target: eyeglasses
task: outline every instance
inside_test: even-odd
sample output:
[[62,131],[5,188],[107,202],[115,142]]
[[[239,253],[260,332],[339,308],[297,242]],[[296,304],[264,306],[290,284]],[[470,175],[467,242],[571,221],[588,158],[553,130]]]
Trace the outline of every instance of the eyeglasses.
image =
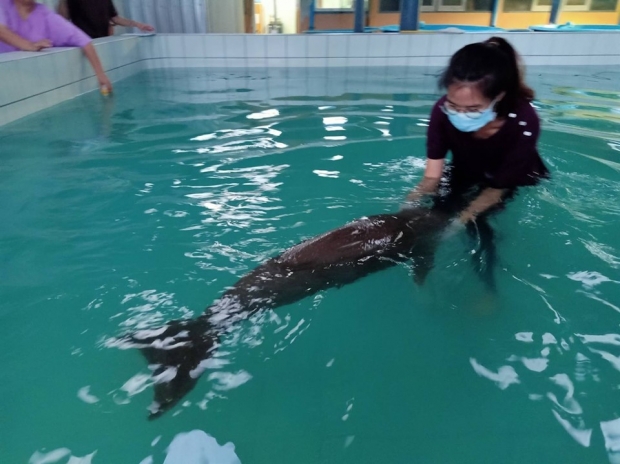
[[470,119],[477,119],[481,117],[485,111],[489,109],[494,107],[496,103],[496,100],[493,100],[489,106],[485,109],[481,110],[469,111],[460,111],[453,105],[447,101],[442,104],[440,108],[445,115],[454,116],[460,113],[461,114]]

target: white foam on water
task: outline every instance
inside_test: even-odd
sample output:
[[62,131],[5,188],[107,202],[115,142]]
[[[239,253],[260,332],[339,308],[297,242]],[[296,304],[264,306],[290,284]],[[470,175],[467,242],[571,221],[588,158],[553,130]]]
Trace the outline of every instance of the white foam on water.
[[252,375],[245,371],[241,370],[237,373],[223,372],[213,372],[208,376],[208,380],[217,382],[214,388],[218,390],[228,390],[236,388],[251,380]]
[[257,120],[275,117],[279,115],[280,114],[278,110],[276,109],[269,109],[257,113],[253,113],[249,115],[246,116],[247,119],[253,119]]
[[201,430],[194,430],[189,432],[176,435],[168,447],[164,464],[242,464],[235,452],[235,447],[233,443],[229,442],[223,445],[219,445],[216,439]]
[[615,419],[610,421],[602,421],[600,424],[601,429],[604,439],[605,445],[608,455],[609,460],[611,464],[620,464],[620,419]]
[[583,287],[592,288],[605,282],[610,282],[619,283],[597,272],[587,271],[580,271],[578,272],[570,273],[566,276],[571,280],[580,282],[585,286]]
[[474,358],[470,358],[470,362],[475,372],[479,375],[492,381],[502,390],[506,389],[512,384],[516,384],[520,383],[518,375],[512,366],[501,366],[497,373],[490,370],[478,363]]
[[533,332],[521,332],[515,334],[515,338],[519,341],[525,342],[530,343],[528,342],[533,342]]
[[96,451],[84,457],[79,457],[71,456],[71,457],[67,463],[68,464],[92,464],[92,460],[96,453]]
[[96,403],[101,400],[95,396],[91,394],[90,393],[90,386],[86,386],[79,389],[77,394],[78,398],[88,404],[92,404]]
[[580,429],[573,426],[569,421],[565,419],[556,411],[552,409],[552,412],[558,421],[562,426],[569,434],[572,438],[580,444],[585,447],[589,447],[592,433],[592,429]]
[[549,360],[545,358],[524,358],[520,358],[525,367],[529,370],[535,372],[541,372],[545,370],[548,366]]
[[57,463],[69,456],[69,460],[62,464],[92,464],[92,458],[96,455],[97,451],[82,457],[73,456],[70,449],[66,448],[60,448],[46,453],[38,452],[38,451],[33,454],[28,462],[30,464],[48,464]]
[[339,171],[316,170],[315,170],[312,172],[320,177],[333,178],[338,178],[340,173]]
[[67,448],[61,448],[54,450],[47,453],[35,452],[31,457],[28,464],[49,464],[58,462],[61,459],[71,454],[71,450]]
[[153,382],[151,376],[147,374],[140,373],[135,375],[125,382],[125,383],[121,388],[122,391],[126,392],[129,396],[133,396],[142,392],[148,388]]

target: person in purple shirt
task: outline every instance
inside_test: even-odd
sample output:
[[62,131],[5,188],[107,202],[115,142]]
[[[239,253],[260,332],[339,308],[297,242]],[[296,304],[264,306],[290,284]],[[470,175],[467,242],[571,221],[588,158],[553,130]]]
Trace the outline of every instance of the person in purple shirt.
[[38,51],[52,47],[80,47],[91,64],[101,87],[105,87],[111,92],[112,86],[104,71],[95,49],[91,42],[91,38],[78,28],[50,10],[45,6],[32,0],[0,0],[0,53],[15,51]]
[[[455,216],[454,226],[464,225],[479,244],[478,252],[473,255],[475,267],[482,273],[490,287],[494,288],[492,268],[495,257],[493,231],[486,220],[489,214],[502,208],[507,200],[513,196],[519,187],[536,185],[541,178],[548,177],[549,173],[536,148],[541,124],[532,103],[534,92],[524,83],[518,54],[504,38],[494,37],[483,42],[467,45],[454,54],[439,81],[440,87],[446,90],[446,94],[437,101],[432,110],[427,136],[427,161],[423,179],[407,198],[408,202],[415,203],[425,197],[433,198],[433,207]],[[452,154],[451,162],[445,163],[448,151]]]

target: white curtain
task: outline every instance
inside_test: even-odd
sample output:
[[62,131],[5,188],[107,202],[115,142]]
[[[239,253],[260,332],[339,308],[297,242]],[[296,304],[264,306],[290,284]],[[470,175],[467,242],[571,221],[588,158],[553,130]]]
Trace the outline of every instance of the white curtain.
[[56,10],[59,0],[37,0],[39,4],[40,3],[41,3],[47,6],[54,11],[56,11]]
[[120,14],[131,19],[153,25],[159,33],[207,33],[207,0],[113,0]]
[[[159,33],[207,33],[207,0],[112,0],[120,15],[131,19],[153,25]],[[60,0],[36,0],[55,11]]]

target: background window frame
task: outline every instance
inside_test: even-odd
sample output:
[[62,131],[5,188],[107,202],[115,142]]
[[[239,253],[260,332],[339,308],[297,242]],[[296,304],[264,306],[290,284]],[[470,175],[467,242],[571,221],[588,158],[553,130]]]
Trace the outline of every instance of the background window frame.
[[383,1],[381,0],[379,0],[379,4],[378,7],[379,13],[400,13],[402,9],[402,0],[398,0],[398,6],[397,10],[384,10],[383,7]]
[[434,0],[437,7],[436,11],[443,12],[467,12],[467,0],[460,0],[461,4],[459,5],[451,5],[443,6],[443,0]]

